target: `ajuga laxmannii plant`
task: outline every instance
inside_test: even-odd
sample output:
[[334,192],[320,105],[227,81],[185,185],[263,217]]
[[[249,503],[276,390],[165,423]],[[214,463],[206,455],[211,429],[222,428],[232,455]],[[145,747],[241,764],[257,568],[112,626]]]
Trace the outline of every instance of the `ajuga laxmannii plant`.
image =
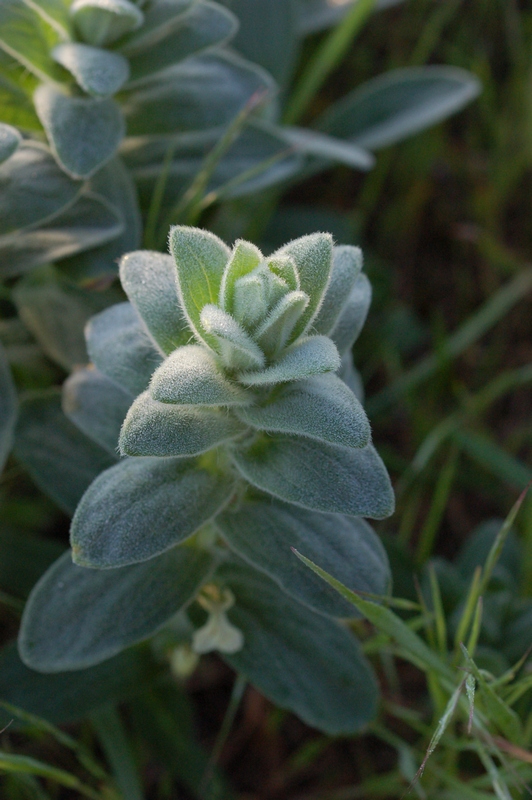
[[331,734],[358,730],[375,712],[376,682],[352,634],[333,618],[352,617],[352,607],[309,572],[290,552],[291,545],[318,562],[354,589],[382,595],[388,589],[389,575],[384,549],[363,517],[382,518],[393,512],[393,495],[386,469],[372,445],[367,417],[351,386],[358,387],[349,352],[367,313],[371,293],[358,247],[334,247],[331,236],[319,233],[295,240],[267,258],[251,243],[239,240],[231,251],[217,236],[199,229],[177,226],[170,233],[170,255],[138,250],[123,257],[120,267],[121,282],[131,302],[110,307],[92,319],[86,331],[92,365],[73,374],[64,387],[63,408],[72,421],[117,463],[101,473],[86,490],[74,514],[71,530],[72,552],[61,557],[37,584],[26,607],[19,642],[21,657],[31,668],[46,672],[82,669],[106,659],[163,628],[174,631],[177,643],[199,653],[215,650],[274,701]]

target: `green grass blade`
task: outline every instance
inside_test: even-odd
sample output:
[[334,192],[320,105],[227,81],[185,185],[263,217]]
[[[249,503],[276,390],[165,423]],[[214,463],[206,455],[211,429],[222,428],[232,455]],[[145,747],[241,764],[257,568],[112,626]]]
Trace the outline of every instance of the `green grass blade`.
[[118,713],[114,707],[109,706],[92,713],[91,720],[104,753],[111,767],[116,784],[121,794],[128,800],[144,800],[144,795],[138,771],[124,727]]

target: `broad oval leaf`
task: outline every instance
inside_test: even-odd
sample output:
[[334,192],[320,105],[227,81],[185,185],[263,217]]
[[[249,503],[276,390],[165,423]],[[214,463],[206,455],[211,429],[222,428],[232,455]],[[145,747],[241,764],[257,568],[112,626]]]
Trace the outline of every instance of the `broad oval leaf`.
[[246,565],[240,563],[221,566],[216,576],[235,594],[235,605],[229,612],[230,619],[244,634],[244,647],[234,655],[223,654],[223,658],[241,674],[245,675],[268,698],[280,706],[291,710],[307,723],[331,735],[350,735],[361,729],[376,714],[377,694],[376,682],[371,668],[362,654],[357,640],[348,630],[281,593],[277,583]]
[[133,399],[132,395],[94,368],[77,369],[63,385],[62,404],[64,413],[81,431],[115,457],[118,451],[118,440],[122,424]]
[[100,475],[91,485],[78,505],[71,527],[71,540],[74,561],[83,567],[112,568],[149,560],[186,539],[220,511],[233,493],[234,478],[225,473],[216,473],[201,466],[201,459],[169,458],[126,458]]
[[212,569],[212,556],[194,547],[183,546],[174,548],[148,562],[128,566],[115,570],[101,570],[89,569],[73,564],[70,552],[65,553],[45,574],[35,586],[25,607],[19,639],[19,652],[25,665],[42,672],[56,672],[82,669],[95,665],[153,634],[167,622],[169,618],[191,601]]
[[[195,3],[188,12],[177,17],[173,25],[167,25],[165,31],[161,28],[157,43],[146,47],[138,46],[142,40],[142,29],[136,40],[129,40],[121,49],[128,56],[131,67],[131,82],[138,82],[208,48],[222,45],[232,37],[238,28],[238,21],[232,13],[218,4],[204,0]],[[156,3],[153,11],[157,13]]]
[[67,96],[49,84],[40,85],[34,95],[35,108],[50,141],[51,146],[58,160],[67,173],[76,178],[87,178],[113,157],[125,134],[125,126],[119,106],[111,99],[91,99]]
[[274,434],[267,437],[260,437],[246,449],[235,449],[231,456],[242,474],[250,483],[282,500],[313,510],[379,519],[390,515],[394,508],[394,498],[390,480],[385,467],[374,447],[370,444],[364,448],[346,448],[302,437]]
[[329,336],[348,299],[362,269],[363,261],[362,251],[357,247],[347,245],[333,247],[333,258],[330,281],[325,294],[318,314],[313,323],[313,331]]
[[206,333],[200,321],[201,311],[208,304],[217,304],[223,272],[230,255],[230,250],[221,239],[209,232],[197,228],[185,226],[176,226],[171,229],[169,238],[170,250],[177,268],[177,285],[180,302],[190,326],[198,339],[216,348],[217,342],[215,337]]
[[146,389],[154,371],[162,361],[162,356],[145,330],[133,306],[129,303],[122,303],[113,306],[93,317],[89,322],[86,329],[87,347],[90,359],[100,371],[135,396]]
[[344,97],[330,108],[316,123],[319,128],[334,135],[350,139],[363,148],[376,149],[393,144],[445,119],[458,111],[474,99],[480,93],[480,84],[477,78],[470,73],[455,67],[437,65],[397,69],[371,80]]
[[0,474],[2,471],[6,460],[12,446],[14,430],[17,417],[17,395],[4,349],[0,342]]
[[53,500],[68,514],[72,514],[84,492],[95,477],[117,460],[84,435],[62,412],[60,393],[51,389],[22,399],[16,433],[14,452],[16,458],[23,464],[38,487]]
[[216,523],[230,547],[241,557],[278,582],[285,592],[319,612],[338,617],[349,617],[358,614],[353,606],[302,564],[290,551],[291,547],[301,552],[354,591],[383,595],[389,590],[390,572],[385,550],[370,526],[363,519],[327,514],[319,514],[266,498],[250,498],[236,512],[226,511],[217,517]]
[[139,6],[143,6],[144,21],[140,28],[124,36],[117,49],[128,57],[136,52],[155,47],[160,40],[173,30],[174,26],[179,27],[182,23],[182,17],[198,0],[169,0],[171,2],[139,3]]
[[245,430],[245,426],[226,410],[214,408],[162,403],[152,399],[150,392],[144,392],[134,402],[127,414],[120,433],[119,444],[121,454],[131,456],[190,456],[202,453],[222,442],[239,435]]
[[133,3],[128,0],[74,0],[71,6],[70,11],[74,25],[83,40],[92,45],[101,46],[109,45],[126,34],[137,29],[142,25],[144,17],[139,8]]
[[246,404],[252,402],[252,396],[235,383],[228,380],[212,353],[200,345],[187,345],[176,350],[165,360],[152,376],[149,389],[153,398],[164,403],[173,403],[185,405],[227,406],[225,405]]
[[324,134],[314,130],[289,126],[283,126],[279,130],[281,136],[297,151],[309,156],[343,164],[355,169],[366,171],[370,170],[375,164],[375,157],[371,153],[354,143],[330,136]]
[[0,123],[0,163],[2,163],[11,157],[16,151],[22,141],[22,137],[18,130],[10,125]]
[[72,203],[80,191],[80,184],[65,174],[58,166],[48,149],[39,143],[24,142],[15,154],[0,166],[0,234],[6,234],[51,218],[63,208]]
[[230,123],[254,95],[273,92],[274,87],[271,77],[256,66],[224,50],[215,53],[190,58],[124,95],[121,105],[127,120],[128,135],[133,136],[158,135],[192,132],[203,133],[210,128],[219,128]]
[[0,275],[7,277],[27,272],[35,266],[57,261],[87,249],[101,245],[114,239],[122,233],[124,228],[123,221],[116,208],[99,195],[87,192],[79,197],[73,204],[67,206],[41,227],[36,227],[24,230],[23,236],[18,230],[0,237]]
[[330,338],[336,345],[340,354],[349,352],[360,333],[364,325],[372,299],[372,289],[370,281],[365,274],[361,273],[358,277],[336,322],[333,329],[329,334]]
[[275,362],[269,367],[263,370],[241,372],[238,376],[239,381],[248,386],[258,386],[300,380],[319,374],[329,372],[335,372],[340,366],[340,357],[334,344],[328,337],[320,336],[313,336],[298,341],[285,351],[282,357]]
[[371,429],[363,407],[353,393],[339,377],[331,373],[284,385],[261,405],[251,405],[235,409],[236,415],[246,423],[258,429],[301,435],[344,446],[357,448],[367,446],[371,437]]
[[129,78],[129,63],[122,55],[96,47],[76,42],[66,42],[56,46],[52,52],[53,58],[73,75],[80,87],[89,94],[101,97],[107,97],[116,93]]
[[300,279],[300,289],[309,296],[310,301],[305,311],[294,328],[292,336],[292,341],[305,332],[312,322],[318,311],[328,284],[332,267],[332,258],[333,246],[332,235],[325,233],[317,233],[301,237],[289,243],[274,253],[273,258],[277,255],[287,255],[294,259]]
[[139,250],[125,255],[120,261],[120,279],[123,287],[153,337],[165,353],[170,353],[176,348],[186,344],[192,339],[192,332],[182,311],[177,294],[176,275],[176,267],[173,257],[156,252]]

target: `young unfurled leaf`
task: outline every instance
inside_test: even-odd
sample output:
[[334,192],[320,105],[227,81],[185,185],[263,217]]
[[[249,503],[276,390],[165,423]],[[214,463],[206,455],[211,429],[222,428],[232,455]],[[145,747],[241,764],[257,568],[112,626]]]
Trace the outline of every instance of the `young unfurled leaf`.
[[270,312],[267,317],[254,333],[254,337],[261,348],[269,358],[275,358],[284,349],[290,338],[293,331],[309,302],[309,296],[301,291],[293,291],[284,295]]
[[199,345],[187,345],[174,351],[153,374],[149,389],[153,398],[164,403],[174,403],[183,405],[220,406],[248,404],[252,402],[253,396],[245,391],[237,384],[226,377],[219,363],[210,351]]
[[119,445],[122,455],[137,456],[190,456],[205,452],[221,442],[241,434],[245,429],[241,422],[228,412],[215,408],[162,403],[152,399],[150,392],[144,392],[135,401],[129,410],[120,433]]
[[80,430],[113,455],[117,454],[120,429],[133,399],[132,395],[94,368],[76,370],[63,385],[62,404],[63,410],[68,417]]
[[388,591],[390,573],[386,554],[377,536],[364,520],[333,514],[318,514],[292,505],[257,497],[248,499],[238,511],[226,510],[215,520],[230,548],[255,567],[277,581],[285,592],[318,612],[340,617],[358,616],[356,609],[336,592],[290,555],[290,548],[304,549],[307,556],[336,576],[353,590],[381,595]]
[[137,310],[150,333],[165,353],[170,353],[176,348],[186,344],[192,339],[192,333],[184,316],[178,299],[176,281],[176,267],[173,258],[169,255],[143,250],[129,253],[122,258],[120,264],[120,281],[130,300]]
[[234,411],[241,419],[259,430],[274,431],[307,436],[347,447],[365,447],[369,442],[371,434],[369,422],[362,406],[352,392],[340,378],[330,372],[304,380],[285,384],[262,405],[256,403]]
[[328,284],[331,270],[333,244],[331,234],[317,233],[294,240],[277,251],[274,255],[288,255],[294,260],[300,279],[300,289],[308,295],[310,299],[308,306],[294,329],[292,339],[294,340],[306,331],[320,307],[326,289]]
[[393,492],[387,472],[375,449],[370,444],[364,448],[345,448],[302,437],[275,434],[268,437],[261,437],[245,450],[235,449],[231,455],[236,465],[246,479],[259,488],[281,499],[316,511],[340,513],[355,516],[362,516],[378,519],[388,516],[393,512],[394,504]]
[[135,396],[146,389],[153,373],[162,360],[162,356],[144,329],[136,312],[130,303],[123,303],[111,307],[92,318],[86,329],[87,347],[90,359],[99,370]]
[[230,314],[221,310],[218,306],[208,304],[202,309],[200,320],[204,331],[216,343],[216,347],[226,367],[243,369],[260,368],[265,365],[265,357],[263,352],[257,344]]
[[216,350],[217,342],[216,337],[206,332],[200,321],[201,310],[208,304],[217,304],[223,272],[231,252],[222,241],[211,233],[195,228],[177,226],[171,229],[169,241],[171,253],[177,268],[177,286],[182,307],[192,329],[200,341],[204,341]]
[[71,539],[74,561],[81,566],[101,568],[119,567],[153,558],[188,537],[215,515],[228,500],[234,488],[234,476],[204,469],[199,459],[146,457],[142,458],[127,458],[99,475],[84,495],[73,518],[71,529]]
[[25,609],[19,641],[20,654],[26,665],[43,673],[82,669],[97,664],[151,635],[193,598],[213,567],[212,558],[206,552],[193,547],[175,547],[147,562],[110,570],[87,569],[72,563],[71,553],[67,552],[49,569],[34,588]]
[[66,172],[74,178],[87,178],[113,157],[125,134],[125,125],[120,108],[112,99],[92,99],[68,96],[49,84],[43,84],[35,91],[34,98],[35,108],[49,139],[52,148],[59,162]]
[[220,289],[219,305],[225,311],[229,313],[234,313],[234,289],[236,281],[251,272],[258,266],[262,259],[262,254],[256,246],[249,242],[242,240],[237,240],[223,274]]
[[71,6],[70,11],[74,25],[83,40],[91,45],[104,46],[111,44],[126,34],[139,28],[142,24],[144,17],[139,8],[133,3],[128,0],[74,0]]
[[330,281],[317,316],[313,322],[313,331],[328,336],[335,326],[337,320],[349,299],[352,290],[362,269],[363,261],[362,251],[357,247],[349,246],[338,246],[333,248],[333,257]]
[[243,384],[250,386],[257,386],[301,380],[321,373],[334,372],[340,367],[340,359],[337,349],[329,338],[322,336],[313,336],[308,338],[300,340],[284,351],[282,357],[267,368],[263,370],[241,372],[238,377]]
[[89,45],[75,42],[66,42],[57,46],[52,52],[53,58],[60,64],[71,72],[80,87],[89,94],[99,97],[109,97],[116,93],[129,78],[129,65],[127,59],[117,53]]

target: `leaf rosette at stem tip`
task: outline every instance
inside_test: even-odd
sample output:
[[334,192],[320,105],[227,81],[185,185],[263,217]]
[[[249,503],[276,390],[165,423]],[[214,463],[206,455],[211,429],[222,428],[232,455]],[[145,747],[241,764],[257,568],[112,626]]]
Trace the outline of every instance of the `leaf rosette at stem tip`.
[[174,227],[170,235],[170,255],[138,250],[122,257],[119,277],[130,301],[109,307],[90,319],[85,332],[91,365],[72,374],[63,389],[63,411],[84,438],[113,464],[92,480],[76,508],[71,527],[73,561],[66,555],[48,570],[32,591],[22,622],[18,651],[27,667],[49,673],[87,668],[156,633],[180,612],[190,617],[188,646],[200,653],[215,650],[271,699],[320,729],[335,734],[356,732],[373,716],[376,708],[376,682],[354,636],[334,619],[357,615],[352,606],[322,583],[290,553],[291,545],[355,590],[382,596],[389,590],[390,575],[385,550],[364,517],[381,518],[393,511],[393,494],[388,474],[371,442],[369,421],[351,386],[358,386],[349,351],[364,322],[370,300],[369,282],[362,273],[362,252],[353,246],[334,247],[331,235],[319,233],[298,239],[266,257],[250,242],[237,241],[232,250],[213,234],[196,228]]

